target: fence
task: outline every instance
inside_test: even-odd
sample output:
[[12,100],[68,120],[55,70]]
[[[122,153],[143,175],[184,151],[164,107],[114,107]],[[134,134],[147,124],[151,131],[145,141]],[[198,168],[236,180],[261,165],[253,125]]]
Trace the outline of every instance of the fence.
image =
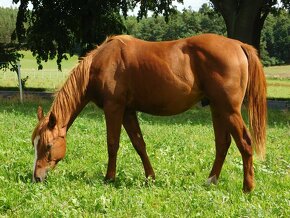
[[[67,77],[70,71],[69,69],[63,69],[63,71],[59,71],[54,69],[44,70],[39,70],[32,68],[21,68],[19,64],[18,72],[17,74],[8,70],[1,72],[0,70],[0,88],[9,90],[14,89],[19,86],[20,94],[20,101],[22,101],[22,89],[26,90],[41,91],[47,91],[49,92],[54,91],[61,86]],[[20,83],[20,76],[22,81]]]
[[[43,70],[39,71],[36,69],[29,69],[21,68],[21,79],[23,80],[27,79],[25,83],[25,87],[29,89],[37,88],[46,90],[47,91],[53,91],[59,87],[65,80],[67,77],[69,73],[69,71],[61,71],[63,72],[56,70]],[[0,87],[5,87],[9,88],[14,87],[18,87],[19,83],[17,76],[15,73],[7,70],[0,73]]]

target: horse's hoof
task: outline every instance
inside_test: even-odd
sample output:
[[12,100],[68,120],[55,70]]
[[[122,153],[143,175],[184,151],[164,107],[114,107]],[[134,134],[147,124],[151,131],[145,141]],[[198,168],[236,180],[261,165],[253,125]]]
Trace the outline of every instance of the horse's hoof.
[[114,178],[106,177],[105,176],[104,182],[107,184],[115,182],[115,178],[113,177]]
[[204,183],[208,186],[210,186],[212,184],[217,185],[218,181],[217,177],[216,176],[216,175],[213,176],[208,178],[206,182]]
[[253,191],[254,189],[254,185],[250,186],[244,186],[243,188],[243,192],[247,194]]

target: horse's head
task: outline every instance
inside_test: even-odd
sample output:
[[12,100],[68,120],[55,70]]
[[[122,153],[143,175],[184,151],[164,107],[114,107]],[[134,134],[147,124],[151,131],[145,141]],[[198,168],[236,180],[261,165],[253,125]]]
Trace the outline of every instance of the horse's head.
[[60,126],[54,113],[50,112],[47,116],[44,116],[43,111],[41,107],[39,107],[37,112],[37,116],[39,121],[32,135],[32,141],[35,151],[35,158],[33,174],[33,181],[40,182],[44,180],[49,169],[54,168],[59,161],[65,156],[66,148],[66,130],[64,127]]

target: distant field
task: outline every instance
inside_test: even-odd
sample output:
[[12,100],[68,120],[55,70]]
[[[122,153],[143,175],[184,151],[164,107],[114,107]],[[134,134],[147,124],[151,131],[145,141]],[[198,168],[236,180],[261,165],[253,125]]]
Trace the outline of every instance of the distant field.
[[[32,53],[29,51],[24,51],[21,53],[25,56],[24,57],[21,61],[21,67],[24,69],[32,69],[37,70],[38,65],[37,65],[35,57],[33,57]],[[68,60],[63,60],[62,65],[63,72],[64,71],[69,70],[75,66],[78,62],[78,57],[76,56],[69,57],[69,54],[68,56]],[[43,64],[43,70],[57,70],[57,65],[55,60],[50,60],[46,62],[41,63]]]
[[266,77],[267,77],[268,93],[268,97],[281,98],[289,98],[290,100],[290,65],[283,65],[281,66],[266,67],[265,69]]
[[268,77],[273,77],[279,79],[286,78],[290,79],[290,65],[282,65],[280,66],[276,66],[266,67],[264,68],[265,72]]
[[[67,77],[70,71],[73,67],[77,65],[78,61],[77,55],[69,58],[70,59],[62,61],[62,72],[57,70],[56,60],[51,60],[47,62],[43,62],[43,70],[39,71],[37,69],[37,65],[36,61],[31,52],[27,51],[23,51],[24,57],[21,61],[21,70],[22,78],[26,78],[28,75],[28,79],[26,83],[26,87],[32,89],[39,88],[43,89],[47,91],[55,91],[64,81]],[[267,77],[268,91],[268,97],[277,98],[290,98],[290,65],[284,65],[282,66],[265,67],[265,72]],[[8,71],[0,74],[0,87],[11,88],[16,88],[18,83],[16,74]]]

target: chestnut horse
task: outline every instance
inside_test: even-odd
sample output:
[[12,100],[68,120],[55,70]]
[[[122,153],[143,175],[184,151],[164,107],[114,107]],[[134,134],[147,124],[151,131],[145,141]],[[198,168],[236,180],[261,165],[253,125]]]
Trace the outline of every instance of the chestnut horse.
[[[62,88],[58,91],[48,114],[44,117],[43,110],[39,106],[37,114],[39,121],[32,135],[32,140],[35,150],[35,160],[33,176],[35,181],[43,181],[49,169],[54,167],[65,156],[66,148],[66,133],[84,106],[91,101],[104,110],[107,131],[108,165],[105,180],[114,180],[116,173],[116,163],[121,127],[123,125],[134,147],[141,158],[144,168],[146,177],[156,178],[147,154],[146,148],[138,122],[136,111],[139,111],[155,115],[166,116],[178,114],[189,109],[204,97],[209,98],[215,136],[216,157],[207,182],[216,184],[230,144],[232,135],[242,156],[244,174],[243,191],[251,191],[254,187],[253,156],[253,147],[258,155],[264,156],[265,150],[266,106],[266,85],[264,73],[261,64],[254,48],[239,41],[212,34],[206,34],[173,41],[155,42],[148,42],[124,35],[110,37],[98,47],[89,53],[73,70]],[[241,114],[241,107],[244,99],[246,99],[248,108],[250,133],[247,129]]]

